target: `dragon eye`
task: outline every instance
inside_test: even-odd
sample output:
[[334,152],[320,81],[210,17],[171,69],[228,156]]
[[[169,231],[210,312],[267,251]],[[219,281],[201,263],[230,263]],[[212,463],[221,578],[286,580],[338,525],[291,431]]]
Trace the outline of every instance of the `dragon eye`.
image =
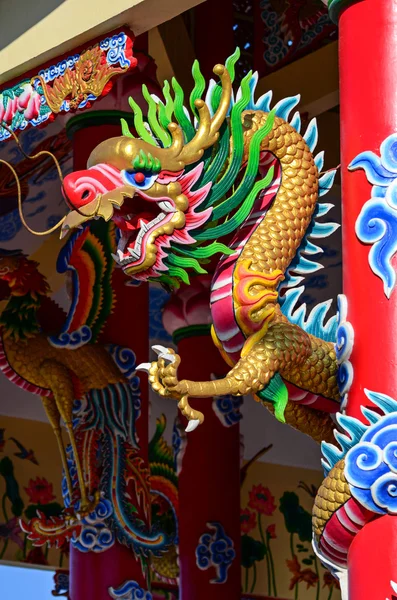
[[122,170],[121,175],[125,183],[126,183],[140,189],[146,189],[150,188],[157,179],[158,175],[146,174],[144,172],[132,170]]
[[144,183],[146,178],[144,173],[140,172],[136,172],[138,173],[135,173],[135,182],[141,185],[142,184]]

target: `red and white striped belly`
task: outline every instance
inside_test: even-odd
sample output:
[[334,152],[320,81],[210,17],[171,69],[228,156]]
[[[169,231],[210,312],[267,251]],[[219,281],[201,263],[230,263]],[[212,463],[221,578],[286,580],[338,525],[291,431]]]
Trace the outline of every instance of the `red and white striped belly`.
[[281,184],[281,168],[277,159],[271,153],[264,153],[261,157],[260,168],[264,176],[270,167],[274,166],[274,178],[272,183],[262,196],[256,201],[249,215],[232,240],[230,247],[235,250],[234,254],[222,257],[216,269],[211,287],[211,310],[213,323],[216,334],[222,345],[224,351],[235,364],[239,360],[241,350],[245,342],[246,338],[237,323],[234,310],[233,291],[233,284],[234,272],[238,259],[242,252],[245,245],[264,218]]

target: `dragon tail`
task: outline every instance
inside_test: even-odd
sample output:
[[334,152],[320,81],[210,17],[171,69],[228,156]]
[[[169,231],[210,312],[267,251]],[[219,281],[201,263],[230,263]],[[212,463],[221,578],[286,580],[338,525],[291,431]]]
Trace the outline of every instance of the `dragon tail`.
[[[334,438],[333,432],[335,428],[335,423],[329,414],[305,406],[289,400],[284,411],[284,418],[286,423],[295,429],[309,436],[318,443],[324,442],[331,442]],[[273,414],[275,413],[275,407],[273,403],[260,400],[265,407]]]
[[[153,555],[160,556],[168,547],[168,537],[151,525],[151,492],[149,467],[142,457],[136,432],[136,422],[140,416],[141,400],[140,396],[139,379],[135,374],[136,366],[135,355],[131,350],[113,345],[108,347],[108,351],[121,373],[121,381],[110,384],[104,388],[90,390],[82,400],[76,401],[74,411],[74,431],[84,465],[85,477],[91,494],[99,489],[102,498],[94,512],[82,520],[83,530],[73,543],[83,552],[86,538],[85,529],[94,527],[99,531],[97,543],[111,545],[115,539],[133,550],[142,561]],[[71,460],[71,474],[73,479],[73,460]]]

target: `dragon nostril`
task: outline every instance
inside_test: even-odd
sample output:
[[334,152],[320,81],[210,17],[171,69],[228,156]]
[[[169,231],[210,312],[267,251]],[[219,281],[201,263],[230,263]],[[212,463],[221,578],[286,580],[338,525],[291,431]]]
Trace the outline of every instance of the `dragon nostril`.
[[89,190],[84,190],[81,197],[83,201],[84,200],[88,198],[90,194]]

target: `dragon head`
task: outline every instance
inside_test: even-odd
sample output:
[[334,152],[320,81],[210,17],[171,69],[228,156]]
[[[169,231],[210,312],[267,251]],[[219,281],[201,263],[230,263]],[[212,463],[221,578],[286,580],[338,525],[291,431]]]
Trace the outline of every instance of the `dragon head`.
[[[183,130],[177,123],[169,122],[166,129],[157,128],[158,141],[142,126],[140,139],[135,139],[129,131],[126,122],[122,123],[123,135],[103,142],[94,149],[88,160],[88,169],[75,172],[65,177],[63,185],[65,199],[73,210],[67,215],[62,228],[62,234],[92,218],[113,219],[119,230],[119,239],[116,260],[128,276],[143,280],[159,277],[168,270],[166,249],[173,244],[188,245],[196,242],[189,232],[197,229],[208,220],[212,212],[210,208],[195,212],[206,198],[211,187],[211,181],[192,190],[203,174],[204,163],[201,159],[205,151],[216,143],[219,137],[219,130],[224,122],[229,108],[231,95],[231,80],[227,68],[218,64],[213,71],[219,76],[221,93],[218,107],[212,116],[206,102],[197,98],[194,103],[199,123],[190,140],[186,140]],[[137,105],[130,99],[131,106],[137,111]],[[149,96],[151,102],[155,101]]]
[[184,103],[184,93],[176,80],[172,80],[173,97],[170,84],[166,81],[163,88],[164,101],[148,92],[146,85],[141,89],[148,108],[145,120],[138,104],[131,97],[129,101],[134,114],[134,126],[139,137],[134,137],[125,120],[121,120],[122,135],[102,142],[90,154],[87,169],[68,174],[63,181],[63,192],[70,211],[62,221],[62,236],[91,219],[113,220],[117,227],[118,239],[117,254],[112,255],[128,276],[140,281],[155,280],[170,287],[178,286],[180,281],[189,283],[188,269],[198,273],[207,273],[203,267],[215,253],[231,254],[235,252],[217,240],[234,232],[241,225],[272,180],[274,169],[270,167],[266,176],[260,170],[261,142],[271,130],[274,120],[274,110],[265,115],[266,124],[253,132],[249,153],[245,146],[244,131],[251,126],[248,109],[255,109],[253,96],[258,75],[250,72],[245,76],[235,97],[232,88],[236,63],[240,55],[238,48],[225,64],[213,68],[220,81],[210,80],[204,101],[202,97],[206,84],[197,61],[193,65],[194,88],[190,96],[189,109]]

